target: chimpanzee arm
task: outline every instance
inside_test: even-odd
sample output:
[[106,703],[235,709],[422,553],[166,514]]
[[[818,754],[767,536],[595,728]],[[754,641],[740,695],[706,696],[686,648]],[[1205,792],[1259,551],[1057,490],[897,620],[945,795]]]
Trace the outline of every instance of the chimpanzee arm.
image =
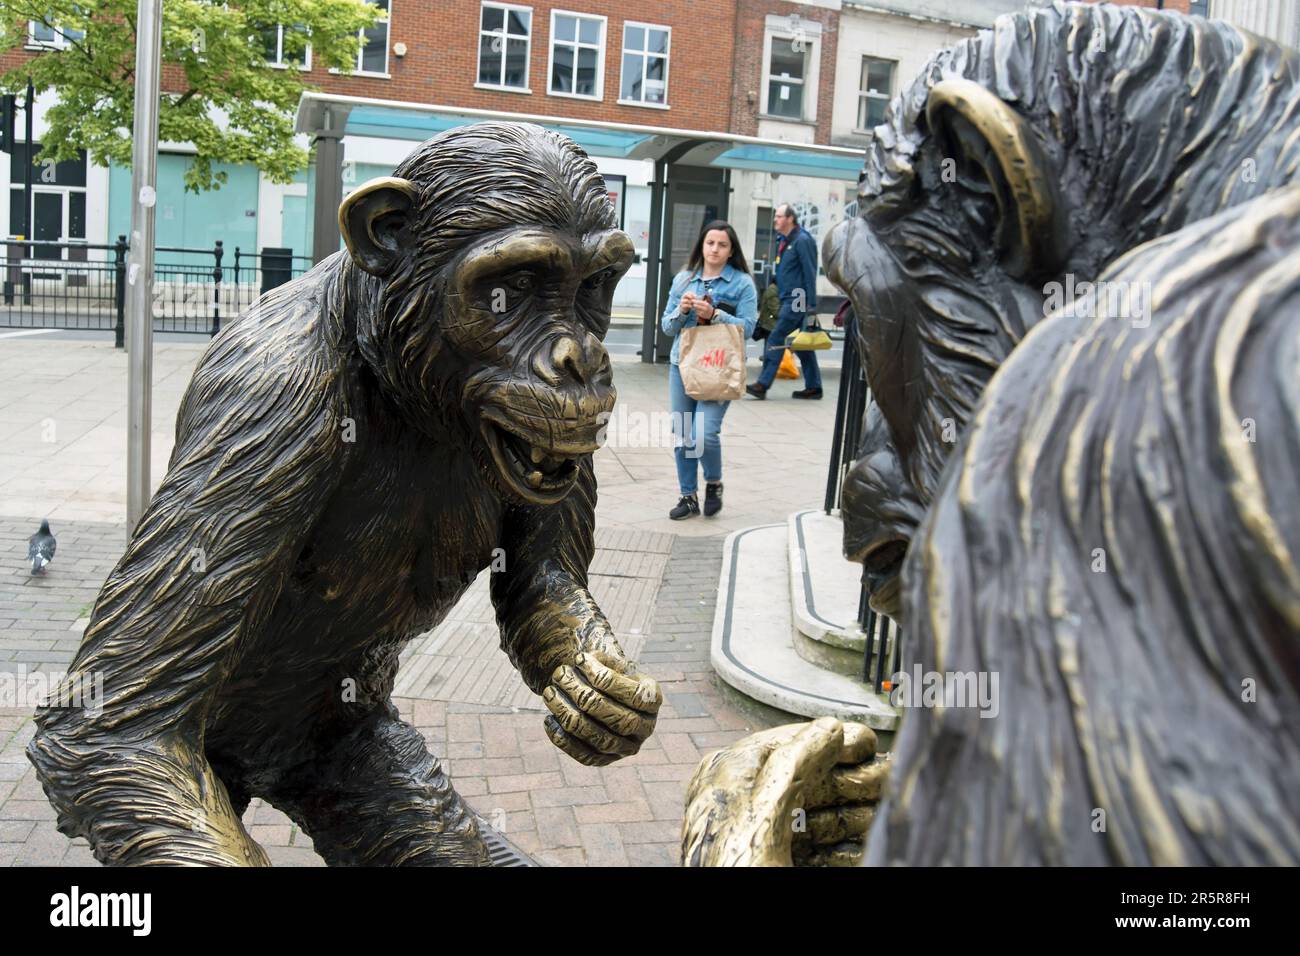
[[588,568],[594,556],[594,518],[596,483],[591,456],[582,457],[574,488],[562,501],[550,506],[533,506],[510,509],[502,542],[506,570],[492,573],[491,592],[501,632],[503,648],[531,690],[539,694],[558,665],[572,663],[580,650],[612,652],[617,658],[623,656],[605,616],[587,588]]
[[652,731],[663,696],[653,678],[638,674],[616,641],[613,631],[587,587],[587,570],[594,554],[593,528],[596,486],[591,456],[582,458],[575,486],[564,500],[550,507],[520,508],[508,514],[504,537],[506,569],[492,575],[491,590],[505,649],[528,686],[542,697],[550,713],[545,722],[545,731],[556,746],[583,764],[603,765],[636,752]]
[[86,836],[100,861],[111,863],[265,864],[267,858],[245,833],[224,787],[204,757],[204,717],[233,663],[242,635],[254,631],[279,594],[281,583],[341,470],[339,374],[313,323],[290,314],[310,303],[270,316],[253,312],[241,324],[246,333],[219,338],[196,371],[179,416],[177,443],[167,475],[134,532],[126,552],[105,583],[68,681],[102,681],[103,698],[98,708],[42,708],[29,753],[66,834]]

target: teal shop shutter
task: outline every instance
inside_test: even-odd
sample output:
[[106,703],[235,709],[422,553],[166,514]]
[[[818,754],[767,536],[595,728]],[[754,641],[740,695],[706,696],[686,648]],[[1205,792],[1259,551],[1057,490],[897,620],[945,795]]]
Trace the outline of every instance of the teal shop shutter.
[[[183,177],[190,158],[183,155],[163,153],[159,155],[157,184],[156,243],[158,247],[180,247],[211,250],[219,239],[224,247],[223,267],[231,268],[236,245],[245,251],[254,251],[257,243],[258,171],[253,165],[215,164],[214,169],[226,172],[229,180],[220,188],[197,194],[185,190]],[[110,168],[109,225],[110,241],[115,241],[117,235],[129,235],[131,204],[131,174],[129,169],[115,165]],[[213,264],[212,256],[161,253],[158,262],[199,266]]]

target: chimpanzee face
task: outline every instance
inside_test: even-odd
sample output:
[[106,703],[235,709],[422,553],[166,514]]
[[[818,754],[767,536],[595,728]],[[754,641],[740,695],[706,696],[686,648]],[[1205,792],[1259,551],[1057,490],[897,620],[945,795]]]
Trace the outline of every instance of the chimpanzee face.
[[993,374],[1030,327],[1043,316],[1043,281],[1060,269],[1069,240],[1064,204],[1048,172],[1049,166],[1024,122],[995,95],[967,80],[944,80],[929,91],[929,103],[913,137],[921,144],[914,152],[868,162],[868,172],[886,170],[903,185],[875,189],[867,176],[860,200],[860,215],[837,226],[824,243],[827,274],[853,302],[858,323],[858,343],[874,404],[866,433],[870,444],[847,478],[844,497],[846,553],[863,563],[873,606],[893,616],[897,611],[897,578],[911,533],[934,494],[943,471]]
[[447,303],[442,323],[443,346],[477,366],[464,380],[462,407],[472,416],[501,484],[518,498],[537,504],[555,503],[566,495],[577,476],[578,457],[595,452],[616,398],[609,357],[602,343],[608,328],[614,289],[633,261],[634,251],[630,238],[619,230],[605,229],[581,234],[539,225],[523,226],[489,235],[469,247],[449,266]]
[[562,501],[577,480],[580,459],[595,452],[616,398],[609,359],[602,342],[608,329],[614,289],[635,258],[630,238],[614,227],[616,217],[596,168],[568,141],[533,127],[494,124],[435,137],[401,167],[415,178],[386,177],[366,183],[344,201],[339,218],[354,264],[381,281],[376,285],[359,276],[357,343],[385,393],[411,427],[435,435],[450,427],[466,437],[478,467],[508,500],[540,506]]

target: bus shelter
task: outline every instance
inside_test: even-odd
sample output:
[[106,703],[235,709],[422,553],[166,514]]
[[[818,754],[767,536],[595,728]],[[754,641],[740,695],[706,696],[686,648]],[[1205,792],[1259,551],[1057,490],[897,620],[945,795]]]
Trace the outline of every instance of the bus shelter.
[[729,216],[732,171],[741,170],[856,182],[863,166],[861,149],[797,143],[717,132],[672,129],[307,92],[301,97],[296,118],[296,132],[311,136],[316,152],[316,184],[314,199],[313,257],[317,262],[339,249],[337,210],[343,195],[343,136],[421,142],[447,129],[483,121],[529,122],[569,136],[591,156],[652,161],[650,218],[642,335],[642,361],[666,360],[671,341],[660,330],[658,319],[666,303],[673,265],[697,236],[684,234],[698,223]]

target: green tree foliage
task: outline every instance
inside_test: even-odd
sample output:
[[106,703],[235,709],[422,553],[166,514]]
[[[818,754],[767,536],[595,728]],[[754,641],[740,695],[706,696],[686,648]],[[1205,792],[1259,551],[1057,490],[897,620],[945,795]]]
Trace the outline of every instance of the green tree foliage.
[[[333,67],[344,73],[356,68],[362,29],[383,18],[382,10],[362,0],[164,0],[162,18],[162,92],[159,113],[159,141],[194,144],[198,152],[186,171],[186,187],[195,191],[219,187],[226,175],[212,169],[215,162],[255,164],[274,182],[287,183],[308,164],[308,152],[294,143],[293,114],[310,75]],[[137,0],[4,0],[0,56],[29,45],[29,22],[40,24],[42,37],[57,33],[51,47],[0,74],[0,90],[21,94],[30,78],[38,94],[53,89],[58,102],[44,114],[49,127],[39,159],[67,160],[84,148],[95,163],[131,165]],[[297,68],[307,60],[309,46],[311,74]]]

